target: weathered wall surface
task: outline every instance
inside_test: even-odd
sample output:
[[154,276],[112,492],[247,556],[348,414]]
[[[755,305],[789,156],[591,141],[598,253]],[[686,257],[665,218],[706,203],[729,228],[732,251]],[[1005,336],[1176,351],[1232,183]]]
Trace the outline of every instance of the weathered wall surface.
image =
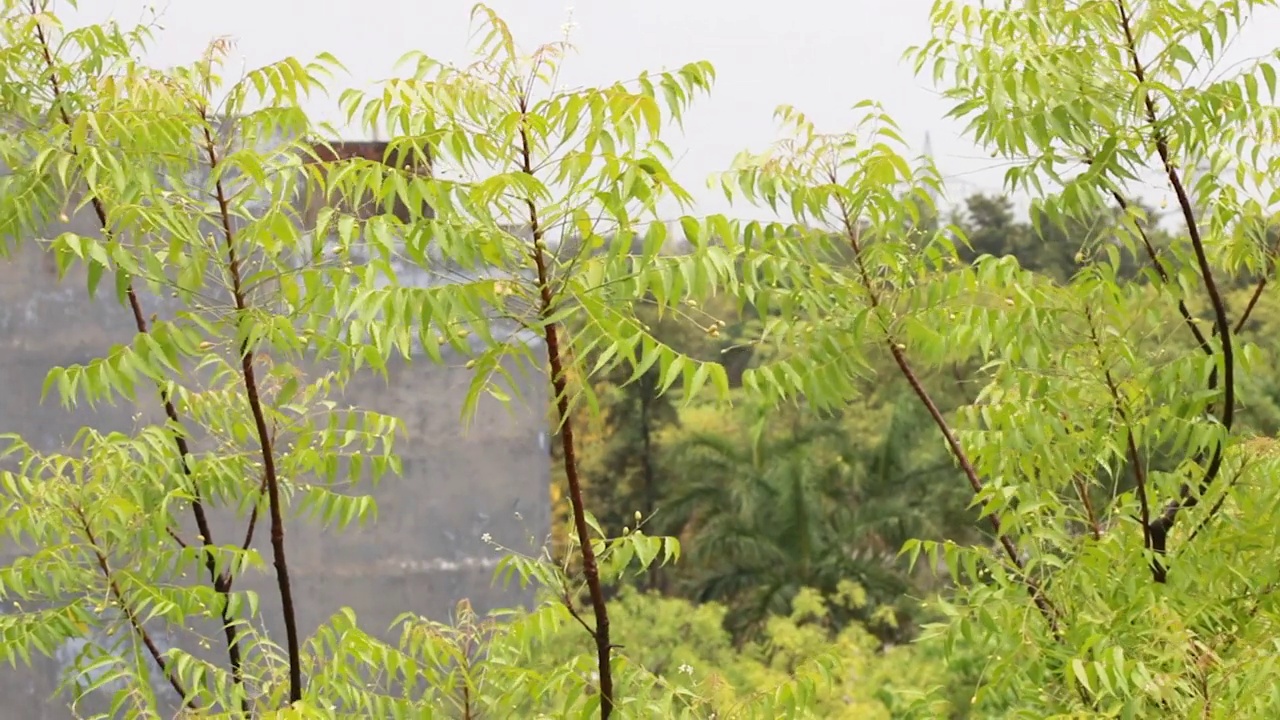
[[[445,620],[458,600],[468,597],[479,610],[528,603],[528,592],[498,587],[491,579],[497,553],[480,539],[485,532],[506,546],[526,549],[542,543],[549,531],[547,391],[542,377],[530,371],[512,371],[523,383],[520,402],[509,408],[490,401],[481,405],[472,428],[465,433],[458,418],[470,376],[461,359],[439,367],[426,361],[394,364],[388,380],[372,375],[360,376],[346,391],[344,402],[401,417],[408,432],[396,445],[405,467],[402,477],[387,477],[372,493],[378,502],[378,520],[338,534],[301,519],[292,519],[286,538],[303,638],[340,608],[352,606],[366,629],[382,633],[399,613],[410,611]],[[116,303],[108,282],[95,300],[88,297],[82,275],[74,273],[58,284],[52,261],[30,242],[15,257],[0,264],[0,432],[20,432],[38,449],[57,450],[84,425],[124,431],[136,426],[135,415],[155,417],[157,406],[61,409],[55,397],[40,402],[41,387],[49,367],[89,361],[133,336],[132,316]],[[54,697],[59,670],[73,659],[77,648],[67,645],[52,659],[38,659],[34,669],[13,669],[0,664],[0,719],[62,720],[73,716],[63,698]],[[274,640],[283,646],[284,634],[270,568],[237,584],[261,593],[263,622]],[[227,542],[243,533],[242,523],[224,511],[214,517],[215,540]],[[94,217],[86,210],[70,220],[75,231],[95,235]],[[166,314],[167,300],[143,295],[145,311]],[[260,527],[255,545],[264,558],[270,558],[265,525]],[[0,539],[0,562],[7,562],[16,548]],[[184,642],[163,634],[156,628],[159,643]],[[220,637],[212,627],[202,629],[208,637]]]

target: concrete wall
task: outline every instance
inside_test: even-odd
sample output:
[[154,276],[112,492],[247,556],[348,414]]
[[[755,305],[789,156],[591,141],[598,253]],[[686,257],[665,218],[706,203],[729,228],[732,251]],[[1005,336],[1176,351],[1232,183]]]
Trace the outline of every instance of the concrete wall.
[[[480,539],[485,532],[507,547],[527,549],[544,541],[550,526],[547,397],[544,376],[532,371],[512,371],[523,380],[522,402],[507,408],[494,401],[483,402],[470,431],[463,433],[459,413],[471,374],[459,359],[439,367],[424,358],[415,364],[394,363],[388,380],[370,374],[356,378],[343,401],[402,418],[409,434],[397,444],[405,468],[402,477],[384,479],[374,493],[379,509],[378,520],[361,529],[328,532],[302,519],[291,519],[286,536],[301,630],[304,638],[341,607],[352,606],[366,629],[381,633],[399,613],[410,611],[445,620],[458,600],[468,597],[479,610],[526,604],[531,598],[527,591],[499,588],[491,579],[498,554]],[[83,425],[126,431],[135,426],[135,414],[157,418],[158,406],[61,409],[55,396],[40,403],[41,387],[49,367],[89,361],[133,336],[132,316],[115,302],[109,281],[94,300],[88,297],[82,273],[73,272],[63,283],[57,282],[53,264],[36,243],[26,243],[13,259],[0,260],[0,419],[0,432],[20,432],[38,449],[57,450]],[[72,717],[64,697],[53,697],[59,673],[76,656],[71,642],[52,658],[38,660],[34,669],[0,667],[0,720],[59,720]],[[283,647],[284,635],[270,571],[246,578],[237,586],[261,592],[263,621],[273,640]],[[223,543],[243,533],[243,523],[224,511],[214,514],[215,539]],[[95,220],[88,208],[71,219],[68,226],[84,234],[96,234]],[[169,300],[143,295],[146,312],[172,312]],[[189,649],[190,637],[165,633],[156,625],[157,641],[163,645],[176,642]],[[256,546],[266,559],[270,557],[265,526],[260,526]],[[15,549],[0,538],[0,562],[7,563]],[[410,282],[434,282],[430,277],[408,275]],[[202,634],[218,639],[214,628],[202,628]],[[538,342],[531,337],[514,337],[513,341]]]

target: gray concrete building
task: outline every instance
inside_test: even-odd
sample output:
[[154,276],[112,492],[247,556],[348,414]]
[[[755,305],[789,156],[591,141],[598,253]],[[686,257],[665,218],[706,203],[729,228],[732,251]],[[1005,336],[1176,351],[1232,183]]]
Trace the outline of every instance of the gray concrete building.
[[[343,607],[353,607],[365,629],[383,635],[395,617],[407,611],[447,620],[457,601],[468,597],[479,610],[528,604],[531,592],[498,586],[492,576],[499,554],[481,538],[487,534],[505,546],[529,550],[544,543],[550,526],[547,396],[545,376],[530,368],[511,372],[524,386],[511,406],[484,399],[468,432],[461,427],[460,410],[472,375],[459,356],[437,366],[424,356],[412,363],[393,361],[388,378],[364,373],[347,388],[344,402],[402,418],[408,433],[396,445],[403,462],[403,476],[385,478],[373,493],[378,505],[378,519],[365,527],[336,532],[304,519],[290,519],[286,539],[302,638]],[[86,362],[131,339],[135,331],[129,310],[117,304],[109,286],[90,299],[80,270],[58,283],[53,262],[37,243],[28,242],[0,265],[0,432],[18,432],[40,450],[57,450],[83,426],[126,431],[136,426],[138,415],[157,417],[158,405],[61,408],[55,396],[41,402],[41,389],[49,367]],[[0,665],[0,720],[61,720],[79,715],[68,710],[66,697],[55,695],[59,674],[73,661],[79,646],[69,642],[50,658],[37,658],[33,670]],[[268,570],[245,578],[237,586],[260,591],[263,623],[274,641],[283,645],[284,637],[265,524],[257,534],[256,547],[268,561]],[[243,524],[224,509],[214,514],[215,539],[225,543],[243,532]],[[69,228],[86,235],[99,234],[91,208],[84,208],[48,236]],[[341,154],[381,155],[381,145],[356,143],[338,148]],[[142,295],[148,313],[172,312],[172,300]],[[425,283],[449,280],[404,268],[403,282]],[[158,644],[187,644],[191,636],[157,631]],[[0,563],[9,563],[16,549],[0,538]],[[537,344],[539,339],[512,330],[508,341]],[[218,640],[218,630],[204,627],[201,634]]]

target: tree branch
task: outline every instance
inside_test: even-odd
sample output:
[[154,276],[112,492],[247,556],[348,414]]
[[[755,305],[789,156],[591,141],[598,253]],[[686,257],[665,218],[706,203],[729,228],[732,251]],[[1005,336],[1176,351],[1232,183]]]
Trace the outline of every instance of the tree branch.
[[[234,684],[243,687],[242,656],[229,611],[230,582],[218,573],[213,548],[216,544],[204,505],[200,488],[192,474],[189,459],[191,454],[181,419],[169,394],[163,384],[157,382],[157,388],[166,417],[173,424],[172,435],[180,460],[183,475],[188,479],[192,493],[191,506],[203,549],[204,563],[214,589],[221,597],[221,618],[228,651],[228,657]],[[56,65],[49,41],[41,26],[37,22],[35,31],[48,72],[54,103],[58,108],[60,118],[69,129],[73,121],[64,103],[64,96],[57,74]],[[149,334],[150,328],[131,277],[124,290],[139,334]],[[105,238],[109,240],[112,235],[105,206],[92,188],[88,188],[92,206]],[[171,527],[168,534],[183,548],[188,546]],[[32,15],[39,14],[40,8],[36,0],[29,0]],[[247,699],[241,709],[248,715]],[[73,147],[70,152],[74,155],[77,151]]]
[[1243,329],[1262,294],[1268,282],[1268,278],[1264,276],[1259,282],[1251,296],[1245,308],[1233,329],[1234,333],[1239,334]]
[[1090,339],[1104,368],[1104,380],[1112,399],[1115,411],[1120,418],[1126,438],[1126,443],[1140,506],[1140,522],[1142,526],[1144,548],[1148,550],[1152,548],[1151,524],[1146,472],[1136,442],[1133,427],[1127,412],[1118,386],[1110,369],[1106,367],[1106,357],[1094,323],[1092,312],[1086,306],[1085,313],[1089,323]]
[[1092,534],[1095,540],[1100,540],[1103,534],[1101,526],[1098,520],[1091,500],[1088,493],[1088,489],[1081,476],[1077,474],[1073,478],[1073,484],[1076,490],[1078,496],[1085,510],[1086,518]]
[[136,636],[140,639],[155,663],[187,707],[192,710],[200,710],[199,704],[193,698],[189,698],[185,689],[177,675],[173,673],[164,659],[162,653],[124,597],[106,555],[99,545],[88,521],[81,508],[76,507],[74,511],[81,527],[93,550],[98,568],[108,584],[110,594],[126,618]]
[[[1217,286],[1205,249],[1192,204],[1172,158],[1168,142],[1159,125],[1154,103],[1149,92],[1143,89],[1143,98],[1147,119],[1151,126],[1154,143],[1166,176],[1177,198],[1195,255],[1201,276],[1215,316],[1215,329],[1220,338],[1223,370],[1223,404],[1221,424],[1228,433],[1232,428],[1235,406],[1234,349],[1225,304]],[[1188,484],[1183,485],[1178,499],[1167,504],[1163,512],[1150,526],[1152,547],[1157,556],[1153,570],[1153,579],[1159,583],[1167,582],[1167,569],[1159,559],[1167,553],[1167,536],[1181,510],[1194,507],[1221,470],[1225,443],[1225,437],[1217,445],[1198,487],[1193,488]],[[1139,58],[1130,16],[1124,0],[1115,0],[1133,69],[1133,74],[1140,86],[1146,82],[1145,71]]]
[[[984,485],[956,435],[911,366],[903,350],[885,327],[887,346],[899,370],[938,428],[976,496],[981,494]],[[1013,541],[1003,532],[998,517],[989,513],[986,517],[1010,561],[1018,571],[1034,604],[1045,619],[1055,639],[1061,637],[1058,612],[1038,582],[1027,573]],[[880,301],[873,285],[862,254],[858,229],[850,210],[841,203],[845,233],[854,255],[854,259],[872,308],[879,307]]]
[[[1196,324],[1194,318],[1184,300],[1179,300],[1177,306],[1180,314],[1202,351],[1209,355],[1215,354],[1212,347],[1203,333]],[[1162,282],[1168,284],[1170,279],[1167,271],[1150,240],[1145,228],[1138,226],[1138,233],[1146,252]],[[1111,193],[1121,210],[1127,212],[1129,204],[1118,190],[1112,189]],[[1216,369],[1215,374],[1211,379],[1212,385],[1216,386]]]
[[1249,464],[1246,459],[1231,477],[1224,490],[1205,517],[1201,519],[1188,535],[1186,543],[1191,543],[1207,525],[1210,520],[1218,513],[1228,497],[1230,491],[1237,483]]
[[[300,642],[285,549],[283,513],[272,438],[266,421],[255,371],[255,354],[248,344],[247,339],[241,350],[241,372],[247,400],[253,418],[260,447],[269,504],[273,558],[286,633],[290,683],[290,705],[302,699]],[[232,295],[239,322],[248,322],[248,305],[242,285],[241,260],[238,256],[228,197],[221,179],[215,180],[215,195],[225,241]],[[217,177],[219,160],[211,129],[211,121],[205,107],[201,106],[199,112],[203,125],[204,148],[212,176]]]

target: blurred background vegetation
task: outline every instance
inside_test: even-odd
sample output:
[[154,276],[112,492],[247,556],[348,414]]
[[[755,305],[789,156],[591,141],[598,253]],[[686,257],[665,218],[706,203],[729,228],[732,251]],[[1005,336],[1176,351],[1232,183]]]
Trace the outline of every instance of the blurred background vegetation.
[[[982,648],[964,648],[948,667],[927,628],[941,617],[929,608],[948,591],[945,570],[918,565],[913,573],[898,552],[909,538],[981,543],[989,533],[969,504],[972,495],[927,415],[885,355],[859,401],[837,414],[819,414],[808,408],[759,408],[741,397],[730,406],[711,402],[680,408],[680,387],[660,395],[656,368],[633,380],[625,373],[601,378],[594,386],[595,403],[580,403],[575,417],[588,504],[610,536],[641,524],[647,533],[679,536],[684,553],[679,563],[652,568],[613,591],[611,613],[630,657],[658,674],[687,673],[710,688],[723,687],[729,698],[776,684],[799,658],[834,649],[855,670],[826,692],[824,717],[870,718],[903,716],[907,703],[933,717],[964,717],[983,668]],[[970,196],[949,218],[922,216],[921,223],[957,225],[968,239],[967,261],[983,255],[1014,256],[1022,266],[1058,283],[1072,277],[1087,253],[1106,252],[1122,214],[1057,225],[1033,209],[1020,214],[1003,195]],[[736,389],[743,370],[764,359],[747,338],[759,337],[760,318],[726,300],[701,306],[704,317],[641,317],[661,340],[698,358],[723,362]],[[1259,433],[1270,436],[1280,430],[1280,371],[1243,392],[1242,418]],[[971,402],[978,391],[977,368],[956,365],[927,381],[944,413]],[[1245,338],[1262,343],[1280,327],[1280,308],[1264,295],[1250,318]],[[563,551],[569,509],[561,476],[554,476],[554,548]],[[1160,210],[1147,207],[1148,233],[1156,245],[1169,245],[1176,236],[1159,229]],[[1230,307],[1244,309],[1255,289],[1243,283],[1230,289]],[[1121,273],[1145,283],[1141,264],[1122,251]]]

